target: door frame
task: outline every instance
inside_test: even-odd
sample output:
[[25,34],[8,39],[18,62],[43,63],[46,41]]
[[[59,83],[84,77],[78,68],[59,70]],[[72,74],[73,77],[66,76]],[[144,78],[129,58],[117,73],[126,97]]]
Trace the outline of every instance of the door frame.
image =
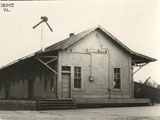
[[[71,93],[72,88],[70,87],[72,87],[71,84],[71,66],[61,66],[64,67],[70,67],[70,71],[62,71],[61,74],[61,79],[62,77],[61,81],[62,79],[61,84],[61,99],[72,99],[72,94],[71,96],[72,91]],[[63,98],[62,95],[62,91],[63,93],[62,89],[63,79],[63,74],[68,74],[70,76],[69,83],[69,98]]]

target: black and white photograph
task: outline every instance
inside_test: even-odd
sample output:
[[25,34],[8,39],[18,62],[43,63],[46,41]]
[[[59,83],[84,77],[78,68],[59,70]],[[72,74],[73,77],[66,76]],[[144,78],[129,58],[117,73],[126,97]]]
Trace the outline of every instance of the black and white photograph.
[[0,0],[0,120],[160,120],[160,46],[160,0]]

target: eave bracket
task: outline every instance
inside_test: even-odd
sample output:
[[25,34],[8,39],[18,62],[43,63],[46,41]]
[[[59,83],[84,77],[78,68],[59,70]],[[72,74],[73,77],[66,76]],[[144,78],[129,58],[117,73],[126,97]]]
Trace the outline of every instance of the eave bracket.
[[[57,71],[55,70],[50,66],[49,67],[49,63],[54,62],[56,59],[57,61],[57,56],[39,56],[35,58],[40,62],[51,71],[56,74],[57,74]],[[47,58],[49,60],[46,61],[45,59],[45,61],[41,58]]]
[[149,63],[144,63],[138,64],[133,61],[132,62],[134,65],[134,67],[138,67],[138,69],[133,72],[132,75],[134,75],[136,73],[142,68]]

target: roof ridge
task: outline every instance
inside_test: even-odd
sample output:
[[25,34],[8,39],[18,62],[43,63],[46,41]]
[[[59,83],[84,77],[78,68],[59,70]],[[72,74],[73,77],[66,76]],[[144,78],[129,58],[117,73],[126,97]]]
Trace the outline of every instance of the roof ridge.
[[69,37],[50,46],[45,49],[46,51],[57,50],[61,49],[65,49],[71,45],[75,43],[92,32],[97,29],[99,29],[106,34],[113,40],[123,48],[131,54],[133,55],[145,57],[145,58],[148,57],[146,58],[153,60],[151,61],[155,61],[157,60],[153,58],[139,53],[135,52],[129,48],[119,40],[113,35],[99,24],[94,27],[88,29],[84,31],[77,33],[79,34],[74,35],[71,37]]
[[9,64],[6,65],[2,67],[0,67],[0,70],[18,62],[21,60],[23,60],[31,57],[37,54],[45,53],[46,52],[58,50],[67,48],[68,47],[78,41],[92,32],[97,29],[99,29],[107,35],[114,41],[127,51],[132,55],[134,55],[136,57],[140,57],[147,60],[147,62],[152,62],[157,60],[153,58],[139,53],[135,52],[129,48],[115,37],[113,35],[100,25],[99,24],[94,27],[88,29],[84,31],[77,33],[79,34],[74,35],[71,37],[69,37],[56,43],[51,45],[44,49],[46,50],[42,52],[43,51],[38,51],[33,54],[27,56],[14,61]]
[[[99,27],[97,24],[97,26],[90,28],[84,31],[80,32],[75,35],[74,35],[71,37],[69,37],[56,43],[49,46],[50,47],[45,48],[45,51],[48,51],[58,49],[56,50],[60,49],[64,49],[68,47],[76,42],[80,39],[84,37],[91,32],[98,28]],[[63,45],[59,45],[62,44],[67,44],[65,46]],[[67,41],[71,40],[70,41],[70,42]]]

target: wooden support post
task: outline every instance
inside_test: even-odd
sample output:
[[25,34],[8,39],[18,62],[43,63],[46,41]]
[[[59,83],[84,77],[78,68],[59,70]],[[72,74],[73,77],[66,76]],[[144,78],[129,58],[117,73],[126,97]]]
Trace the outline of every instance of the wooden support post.
[[61,52],[59,52],[58,55],[57,68],[58,73],[57,76],[57,98],[60,99],[61,99],[61,76],[62,78],[61,74],[62,76],[61,71],[61,65],[62,67],[61,62]]

